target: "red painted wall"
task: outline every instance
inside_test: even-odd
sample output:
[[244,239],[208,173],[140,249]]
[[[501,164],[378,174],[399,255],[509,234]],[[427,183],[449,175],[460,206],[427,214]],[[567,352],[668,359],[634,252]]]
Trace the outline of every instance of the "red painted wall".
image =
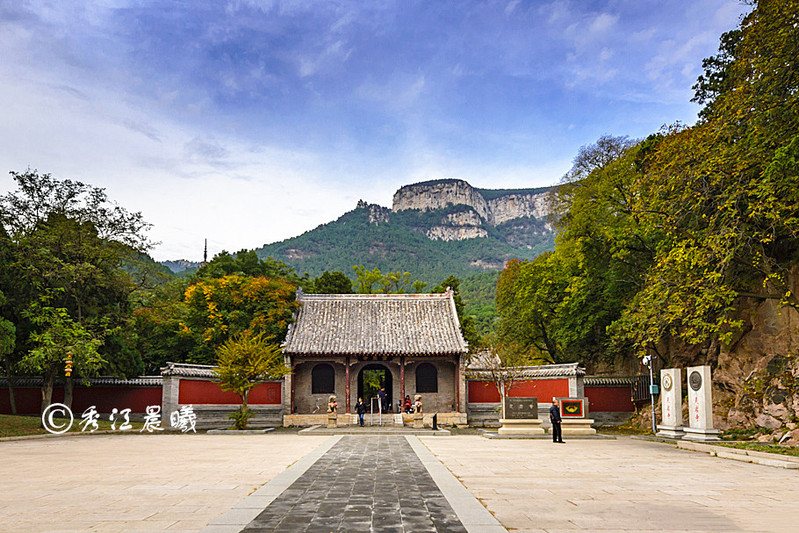
[[76,387],[73,392],[73,405],[72,409],[74,413],[81,413],[90,406],[95,405],[98,412],[103,413],[110,413],[114,408],[121,410],[130,408],[132,413],[146,413],[146,406],[161,405],[162,397],[162,390],[160,386],[144,387],[124,387],[96,386],[88,387]]
[[[632,412],[636,409],[631,399],[630,386],[585,387],[585,395],[588,399],[589,417],[591,412]],[[537,397],[540,403],[549,403],[553,397],[568,397],[568,379],[554,379],[550,380],[535,380],[517,383],[508,396],[515,397]],[[481,381],[468,381],[468,403],[496,403],[500,402],[500,396],[495,385],[491,382]]]
[[[110,413],[115,407],[119,410],[130,408],[132,413],[145,413],[147,405],[161,405],[162,394],[160,386],[144,387],[126,387],[96,386],[86,387],[76,386],[73,391],[73,398],[72,411],[76,414],[81,413],[90,406],[95,405],[98,412],[103,413]],[[41,388],[27,387],[25,388],[14,388],[15,401],[18,414],[33,415],[40,413],[41,405]],[[0,388],[0,413],[11,414],[9,394],[7,388]],[[62,403],[64,398],[63,387],[54,387],[52,403]]]
[[588,399],[589,403],[589,416],[594,412],[633,412],[635,409],[631,396],[630,386],[620,386],[616,387],[606,386],[600,387],[584,387],[585,395]]
[[[537,397],[540,403],[549,403],[553,397],[567,397],[569,390],[569,379],[548,379],[546,380],[534,380],[515,383],[508,395],[512,397]],[[481,381],[468,381],[468,403],[496,403],[500,402],[500,396],[495,384],[491,382]]]
[[[223,391],[217,382],[180,379],[179,404],[240,404],[240,399],[234,392]],[[281,392],[282,384],[278,382],[258,384],[249,394],[248,403],[253,405],[260,404],[276,405],[281,403]]]
[[496,403],[500,402],[500,395],[494,383],[485,381],[468,381],[468,403]]

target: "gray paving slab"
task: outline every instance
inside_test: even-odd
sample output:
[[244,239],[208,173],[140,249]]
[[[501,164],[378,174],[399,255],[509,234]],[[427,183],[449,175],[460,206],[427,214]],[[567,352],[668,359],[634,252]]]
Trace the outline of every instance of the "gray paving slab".
[[242,530],[248,533],[287,531],[319,532],[324,531],[351,532],[363,531],[398,532],[468,532],[408,439],[402,436],[343,436]]
[[406,437],[414,451],[450,504],[463,525],[471,533],[498,533],[508,531],[491,514],[452,474],[421,442],[417,437]]

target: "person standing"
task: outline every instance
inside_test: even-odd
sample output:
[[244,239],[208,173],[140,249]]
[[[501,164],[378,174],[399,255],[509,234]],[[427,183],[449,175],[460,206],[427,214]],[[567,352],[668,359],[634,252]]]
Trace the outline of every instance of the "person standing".
[[554,443],[565,443],[562,439],[562,430],[561,425],[562,421],[559,404],[559,400],[553,398],[552,406],[550,408],[550,420],[552,424],[552,434]]
[[360,427],[364,427],[364,415],[367,411],[367,407],[360,396],[355,406],[356,411],[358,415]]
[[388,400],[385,388],[381,388],[379,392],[378,393],[378,397],[380,402],[380,406],[381,412],[387,412],[388,410]]

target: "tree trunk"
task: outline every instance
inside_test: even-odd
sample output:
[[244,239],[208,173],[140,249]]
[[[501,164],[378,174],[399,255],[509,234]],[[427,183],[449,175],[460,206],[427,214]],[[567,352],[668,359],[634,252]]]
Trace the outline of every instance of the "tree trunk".
[[67,407],[71,409],[72,407],[73,396],[74,386],[73,378],[71,376],[64,378],[66,379],[64,389],[64,403]]
[[500,383],[500,393],[501,411],[500,409],[501,414],[501,418],[504,419],[506,418],[505,407],[505,400],[504,402],[506,392],[505,387],[505,383],[504,381]]
[[14,392],[11,373],[10,362],[6,359],[6,371],[8,387],[11,412],[12,415],[17,415]]
[[55,376],[54,372],[48,372],[44,377],[44,382],[42,388],[42,398],[41,413],[44,413],[44,411],[52,402],[52,396]]

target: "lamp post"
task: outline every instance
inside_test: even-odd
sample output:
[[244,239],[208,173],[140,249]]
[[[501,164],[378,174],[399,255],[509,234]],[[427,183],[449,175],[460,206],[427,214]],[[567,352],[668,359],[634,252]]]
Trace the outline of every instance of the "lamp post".
[[657,432],[655,410],[655,402],[654,395],[657,394],[657,387],[654,383],[653,372],[653,360],[657,357],[652,355],[647,355],[643,357],[642,362],[645,365],[649,368],[650,382],[650,395],[652,410],[652,430],[653,434]]

